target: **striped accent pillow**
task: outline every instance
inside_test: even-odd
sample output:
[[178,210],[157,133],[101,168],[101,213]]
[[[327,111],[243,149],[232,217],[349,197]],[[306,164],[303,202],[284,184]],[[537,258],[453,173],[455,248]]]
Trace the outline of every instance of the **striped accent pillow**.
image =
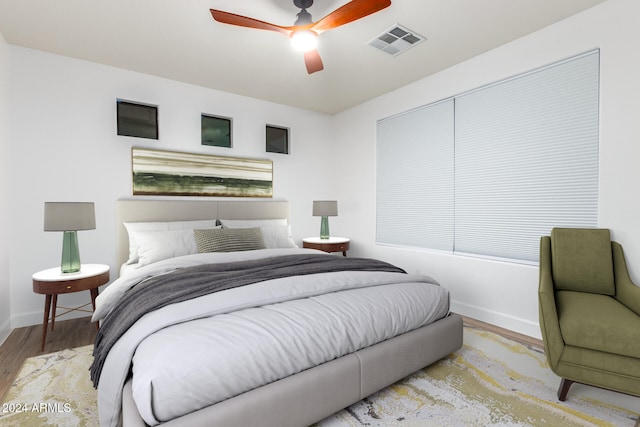
[[223,229],[195,229],[193,230],[199,253],[214,252],[225,252],[242,251],[264,249],[266,248],[260,228],[249,228]]

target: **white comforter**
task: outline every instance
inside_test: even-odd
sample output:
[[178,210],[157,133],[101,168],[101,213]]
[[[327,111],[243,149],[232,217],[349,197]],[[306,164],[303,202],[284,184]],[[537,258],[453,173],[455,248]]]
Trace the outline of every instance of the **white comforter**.
[[[341,272],[278,279],[224,291],[165,307],[141,318],[114,346],[105,362],[98,389],[100,422],[102,426],[115,426],[120,422],[121,390],[133,359],[133,394],[139,411],[148,424],[153,425],[177,417],[284,377],[435,321],[448,313],[448,293],[428,277],[395,273]],[[242,260],[308,251],[302,249],[256,251],[226,254],[202,254],[182,257],[150,265],[114,282],[98,299],[94,319],[103,318],[126,290],[146,277],[205,262]]]

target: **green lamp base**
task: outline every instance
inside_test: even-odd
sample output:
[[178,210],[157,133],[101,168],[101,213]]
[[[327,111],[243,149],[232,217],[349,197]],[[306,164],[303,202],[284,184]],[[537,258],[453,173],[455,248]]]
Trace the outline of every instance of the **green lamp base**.
[[77,233],[76,231],[63,231],[63,243],[61,267],[62,273],[74,273],[80,271],[81,266],[79,252]]
[[321,219],[320,238],[323,239],[329,239],[330,236],[329,231],[329,225],[328,216],[322,216]]

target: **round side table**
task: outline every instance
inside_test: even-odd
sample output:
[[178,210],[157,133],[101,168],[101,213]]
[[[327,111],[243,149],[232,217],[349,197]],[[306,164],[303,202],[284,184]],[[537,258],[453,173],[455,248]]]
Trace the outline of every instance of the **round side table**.
[[350,242],[350,238],[338,237],[330,237],[327,239],[323,239],[319,237],[309,237],[303,239],[303,248],[308,248],[321,250],[327,252],[342,252],[343,256],[347,257],[347,251],[349,250]]
[[[33,292],[46,295],[44,310],[41,351],[44,351],[46,337],[50,313],[51,313],[51,329],[53,332],[55,323],[57,304],[57,298],[59,294],[71,293],[89,290],[91,295],[91,302],[93,310],[95,310],[95,300],[98,295],[98,287],[109,282],[109,266],[101,264],[82,264],[80,272],[74,273],[62,273],[59,267],[42,270],[32,275],[33,285]],[[88,304],[75,308],[61,307],[59,308],[68,310],[60,314],[61,316],[74,311],[92,312],[83,308]],[[100,327],[96,321],[96,328]]]

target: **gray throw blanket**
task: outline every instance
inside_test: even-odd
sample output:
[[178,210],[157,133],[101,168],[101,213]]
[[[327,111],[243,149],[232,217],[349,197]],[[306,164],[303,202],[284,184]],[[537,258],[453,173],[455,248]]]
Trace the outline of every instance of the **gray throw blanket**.
[[108,315],[103,321],[96,338],[93,355],[94,359],[90,369],[91,378],[95,387],[97,387],[104,362],[110,350],[119,338],[139,319],[147,313],[165,306],[220,291],[263,281],[299,275],[344,271],[379,271],[405,273],[402,269],[381,261],[362,258],[349,258],[316,254],[308,255],[292,255],[238,262],[211,264],[184,268],[145,280],[128,291],[123,299]]

